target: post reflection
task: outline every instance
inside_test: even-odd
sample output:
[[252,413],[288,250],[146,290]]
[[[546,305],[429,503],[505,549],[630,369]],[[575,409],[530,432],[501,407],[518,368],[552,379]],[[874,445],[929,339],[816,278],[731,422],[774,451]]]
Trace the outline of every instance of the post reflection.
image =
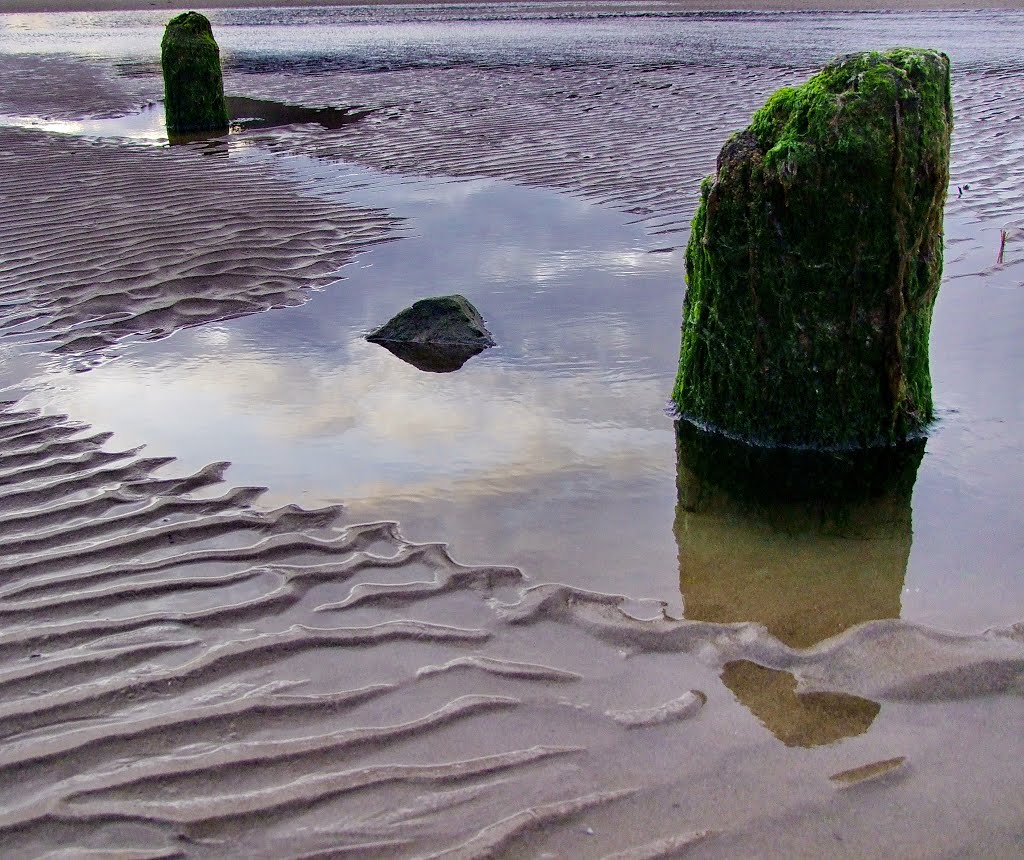
[[[926,442],[922,438],[899,447],[833,452],[757,448],[677,422],[677,503],[674,527],[679,556],[680,580],[686,618],[716,622],[759,622],[784,643],[797,648],[809,647],[865,621],[900,617],[902,590],[912,542],[912,491]],[[733,693],[785,744],[810,747],[865,732],[880,708],[876,703],[841,694],[797,694],[794,676],[743,661],[727,664],[721,677]]]
[[[315,124],[327,130],[336,130],[357,122],[373,110],[365,108],[353,107],[336,108],[332,107],[310,107],[273,101],[226,95],[225,101],[230,121],[230,128],[211,131],[185,132],[168,131],[161,122],[161,129],[166,131],[168,142],[171,146],[204,142],[209,144],[203,154],[228,155],[228,149],[226,145],[229,135],[248,130],[270,129],[299,124]],[[152,106],[143,111],[153,111]]]

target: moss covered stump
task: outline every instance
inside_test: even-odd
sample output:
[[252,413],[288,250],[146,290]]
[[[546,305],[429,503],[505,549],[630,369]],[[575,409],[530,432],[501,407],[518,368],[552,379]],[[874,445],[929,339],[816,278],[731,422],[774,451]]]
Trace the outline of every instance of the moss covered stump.
[[209,20],[199,13],[190,11],[177,16],[168,23],[161,44],[161,56],[165,95],[165,112],[168,131],[173,134],[225,130],[228,126],[228,114],[225,102],[219,52]]
[[894,442],[917,433],[933,418],[928,344],[932,312],[942,273],[942,226],[952,123],[948,57],[933,50],[900,49],[885,53],[862,53],[837,58],[801,87],[778,90],[754,116],[749,128],[733,136],[720,151],[716,174],[704,180],[686,256],[687,282],[680,361],[673,397],[682,417],[755,443],[823,447],[867,446]]

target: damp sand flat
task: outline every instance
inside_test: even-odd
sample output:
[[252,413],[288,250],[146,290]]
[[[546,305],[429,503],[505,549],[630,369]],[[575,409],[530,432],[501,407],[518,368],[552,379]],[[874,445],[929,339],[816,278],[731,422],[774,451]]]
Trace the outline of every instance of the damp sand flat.
[[[662,0],[641,4],[644,12],[773,11],[820,11],[847,12],[850,5],[839,0],[765,0],[759,3],[752,0]],[[176,10],[171,0],[8,0],[1,12],[20,14],[83,12],[147,11],[157,9]],[[911,11],[1020,9],[1020,0],[890,0],[861,0],[856,7],[856,11]],[[588,0],[584,7],[590,13],[617,14],[633,12],[641,5],[625,0]],[[321,8],[415,6],[424,5],[411,0],[395,2],[346,0],[324,0],[316,5]],[[544,10],[554,15],[564,14],[568,4],[533,1],[528,4],[515,4],[517,9]],[[271,8],[290,9],[308,7],[304,0],[274,0],[270,2],[248,4],[254,8]],[[201,8],[207,10],[235,9],[240,5],[232,0],[205,0]],[[480,0],[472,6],[511,6],[502,0]],[[443,0],[433,6],[468,6],[460,0]]]
[[[170,449],[126,450],[97,418],[90,427],[56,415],[62,382],[41,413],[12,403],[0,419],[0,514],[5,542],[0,649],[6,779],[0,836],[10,856],[117,848],[137,856],[540,856],[735,856],[753,851],[775,856],[1010,853],[1018,843],[1021,633],[1003,618],[954,634],[906,619],[868,620],[891,609],[866,608],[861,623],[817,644],[798,641],[771,617],[637,621],[651,607],[557,582],[557,569],[528,581],[501,556],[480,567],[458,566],[440,545],[408,542],[397,525],[363,523],[335,506],[308,510],[260,501],[256,489],[224,490],[224,465],[184,468],[153,457]],[[5,219],[3,286],[11,294],[5,368],[14,393],[36,398],[40,366],[57,375],[120,351],[122,363],[146,356],[145,339],[270,306],[286,285],[293,304],[333,281],[334,267],[381,238],[416,232],[416,221],[397,226],[384,206],[335,195],[287,164],[287,156],[343,158],[414,172],[506,176],[523,183],[559,186],[632,213],[652,239],[643,252],[682,243],[694,192],[677,191],[710,167],[725,128],[740,124],[771,83],[799,78],[793,67],[639,69],[646,57],[609,62],[606,69],[533,69],[521,59],[512,71],[477,65],[309,77],[273,64],[235,72],[236,91],[309,103],[390,104],[344,137],[299,128],[238,138],[259,157],[222,160],[205,149],[169,151],[8,128],[0,150],[22,194]],[[999,322],[1019,318],[1019,266],[994,267],[986,250],[1003,220],[1018,217],[1014,127],[1017,72],[968,56],[957,86],[959,128],[954,172],[973,192],[951,204],[950,292],[982,291],[999,314],[976,321],[1012,362]],[[951,509],[941,494],[971,489],[972,475],[1010,474],[1021,414],[1006,372],[973,385],[979,360],[938,314],[936,338],[950,344],[948,421],[936,437],[939,468],[922,501],[936,511],[933,533]],[[83,67],[108,101],[133,106],[156,86],[144,68],[118,79],[107,64],[21,54],[3,62],[73,81]],[[193,223],[172,186],[200,169],[211,179],[203,200],[205,241],[222,243],[218,260],[191,260]],[[719,91],[715,116],[680,136],[688,118],[659,105],[674,87],[683,107]],[[908,551],[907,500],[898,498],[888,558]],[[960,572],[984,578],[992,562],[970,541]],[[82,195],[104,236],[65,234],[81,217]],[[985,504],[1012,509],[1011,488],[973,487]],[[80,196],[62,187],[67,160],[87,171]],[[76,307],[99,289],[116,300],[108,315]],[[596,77],[609,88],[609,103],[577,104]],[[71,276],[59,261],[87,242]],[[687,558],[712,542],[677,540]],[[121,213],[101,205],[104,192],[121,196]],[[133,179],[156,181],[154,194],[135,193]],[[967,459],[944,427],[972,442]],[[486,150],[458,140],[490,132]],[[675,482],[675,451],[665,451],[669,485]],[[712,534],[715,519],[678,533]],[[1020,528],[1010,514],[995,524],[1005,532]],[[388,517],[387,498],[379,498],[373,517]],[[237,292],[256,305],[227,305]],[[585,115],[603,106],[606,122]]]
[[[664,0],[642,4],[642,9],[647,12],[764,11],[823,11],[848,12],[851,6],[843,0],[704,0]],[[172,11],[176,8],[170,0],[8,0],[1,12],[14,13],[132,11],[150,10],[162,7]],[[1020,9],[1020,0],[883,0],[858,0],[856,11],[968,10]],[[635,11],[639,4],[618,0],[588,0],[584,7],[576,3],[576,10],[583,8],[592,13],[611,14]],[[320,0],[317,7],[382,7],[420,4],[414,0],[400,0],[396,3],[382,0]],[[567,4],[532,2],[528,4],[516,4],[518,12],[523,9],[549,11],[552,15],[564,14]],[[304,0],[274,0],[270,2],[247,4],[253,7],[288,9],[309,6]],[[204,0],[200,8],[210,10],[238,8],[237,0]],[[510,6],[502,0],[478,0],[473,6]],[[466,6],[463,0],[444,0],[434,6],[454,5]]]

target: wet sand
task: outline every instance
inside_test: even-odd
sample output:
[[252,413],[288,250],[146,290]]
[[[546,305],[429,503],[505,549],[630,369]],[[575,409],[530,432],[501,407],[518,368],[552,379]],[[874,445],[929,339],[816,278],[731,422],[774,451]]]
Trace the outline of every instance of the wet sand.
[[[0,418],[4,587],[0,596],[5,785],[0,833],[7,857],[42,856],[60,846],[131,849],[131,856],[492,856],[496,855],[675,856],[693,841],[694,856],[729,857],[767,843],[788,856],[818,856],[838,836],[856,856],[886,856],[895,844],[924,857],[1011,847],[1019,837],[1016,804],[994,794],[1019,784],[1015,755],[1024,648],[1020,626],[959,637],[897,621],[870,621],[810,649],[789,648],[758,624],[631,620],[624,599],[553,585],[529,585],[515,568],[459,566],[437,545],[410,545],[389,523],[341,526],[341,509],[256,511],[257,489],[219,490],[224,464],[182,476],[165,460],[101,449],[105,437],[59,416],[44,416],[7,405]],[[762,724],[799,756],[786,756],[762,738]],[[950,802],[975,824],[947,824]],[[948,725],[971,726],[949,747]],[[863,735],[875,723],[869,742],[834,742]]]
[[[847,0],[662,0],[658,2],[608,2],[604,0],[578,0],[571,4],[560,4],[560,12],[568,5],[587,12],[615,13],[623,10],[690,11],[694,12],[748,10],[753,11],[903,11],[928,10],[1015,9],[1024,8],[1023,0],[858,0],[852,3]],[[187,8],[201,10],[244,8],[277,8],[328,7],[418,5],[418,0],[318,0],[314,5],[306,0],[280,0],[252,2],[241,0],[201,0],[199,4],[184,5],[174,0],[6,0],[0,13],[87,12],[151,10],[183,10]],[[434,5],[463,5],[465,0],[438,0]],[[503,0],[480,0],[476,5],[499,4]],[[544,8],[548,3],[532,3],[535,9]]]
[[[0,131],[0,159],[8,179],[0,213],[13,226],[21,260],[7,270],[15,288],[4,292],[4,328],[54,342],[54,351],[78,355],[98,352],[129,336],[160,337],[183,327],[302,303],[310,286],[323,285],[355,251],[387,238],[395,222],[384,213],[324,206],[273,178],[238,170],[212,147],[205,155],[179,159],[145,149],[119,151],[32,132]],[[58,226],[41,214],[47,210],[66,212],[66,220]],[[103,189],[100,199],[82,193],[83,189]]]
[[[636,600],[533,579],[508,564],[461,565],[439,543],[410,543],[395,522],[357,522],[342,508],[261,507],[258,487],[225,488],[227,463],[214,463],[189,475],[168,458],[112,448],[104,428],[18,405],[19,347],[37,342],[84,369],[124,346],[181,328],[302,302],[341,266],[400,227],[389,213],[326,200],[312,186],[205,145],[162,149],[3,127],[0,160],[6,187],[0,206],[0,315],[11,400],[0,410],[0,772],[0,842],[6,856],[224,857],[562,856],[566,857],[913,856],[1011,855],[1024,837],[1019,809],[1024,630],[1020,623],[958,634],[898,619],[899,570],[883,588],[846,592],[837,618],[794,636],[787,620],[702,617],[695,605],[724,595],[691,579],[718,562],[706,550],[721,522],[681,508],[676,528],[690,589],[705,587],[686,621],[661,617]],[[353,160],[391,171],[505,178],[567,191],[618,208],[673,245],[684,240],[699,181],[728,130],[741,126],[768,90],[804,77],[801,68],[750,68],[732,67],[564,69],[455,68],[300,78],[284,69],[230,79],[256,97],[383,106],[340,138],[284,128],[248,138],[269,153]],[[1021,140],[1003,134],[1020,107],[1019,73],[966,69],[955,78],[958,125],[953,174],[982,192],[962,199],[957,216],[989,225],[1020,217]],[[3,110],[75,119],[84,91],[99,93],[102,112],[127,110],[156,95],[153,74],[117,77],[106,62],[4,55],[0,67],[23,84],[4,91]],[[885,518],[900,567],[909,544],[908,497],[897,493]],[[1019,290],[1019,265],[989,270],[986,279]],[[45,99],[29,84],[43,76]]]

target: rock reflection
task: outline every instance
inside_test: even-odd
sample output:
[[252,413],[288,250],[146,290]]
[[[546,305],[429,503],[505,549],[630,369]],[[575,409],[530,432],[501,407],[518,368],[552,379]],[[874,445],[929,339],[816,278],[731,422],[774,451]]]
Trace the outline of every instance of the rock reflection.
[[790,673],[766,668],[748,660],[727,662],[721,677],[727,687],[778,739],[788,746],[810,747],[827,744],[866,732],[881,709],[878,703],[848,694],[819,692],[797,693],[797,680]]
[[[356,107],[349,108],[321,107],[316,108],[273,101],[233,96],[227,96],[225,100],[231,124],[230,129],[180,133],[167,130],[168,141],[172,146],[200,142],[209,142],[213,151],[227,155],[227,147],[222,145],[231,133],[236,133],[246,130],[277,128],[297,124],[316,124],[327,130],[336,130],[356,122],[372,111]],[[151,106],[143,110],[152,110]]]
[[[911,496],[926,441],[922,439],[897,447],[860,451],[828,452],[754,448],[680,422],[677,426],[677,504],[674,528],[679,554],[680,580],[686,618],[718,622],[760,621],[775,637],[795,648],[806,648],[868,620],[899,617],[904,579],[912,542]],[[875,703],[839,694],[796,694],[796,680],[791,675],[744,662],[727,665],[722,677],[727,686],[785,744],[809,746],[865,732],[879,709]]]
[[485,347],[479,346],[456,344],[439,345],[379,340],[373,342],[385,348],[396,357],[422,371],[434,373],[449,373],[459,370],[471,358],[484,351]]
[[191,144],[204,144],[200,151],[204,155],[225,158],[229,157],[230,150],[228,144],[229,130],[221,131],[204,131],[180,133],[167,131],[167,141],[170,146],[177,146]]

